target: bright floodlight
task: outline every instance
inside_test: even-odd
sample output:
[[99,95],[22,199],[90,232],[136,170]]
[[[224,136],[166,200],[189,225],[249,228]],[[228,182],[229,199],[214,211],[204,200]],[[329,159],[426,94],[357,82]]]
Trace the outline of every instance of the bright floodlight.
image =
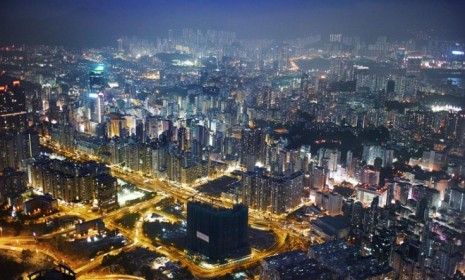
[[96,66],[94,70],[97,72],[103,72],[104,70],[104,66],[101,64],[100,64]]

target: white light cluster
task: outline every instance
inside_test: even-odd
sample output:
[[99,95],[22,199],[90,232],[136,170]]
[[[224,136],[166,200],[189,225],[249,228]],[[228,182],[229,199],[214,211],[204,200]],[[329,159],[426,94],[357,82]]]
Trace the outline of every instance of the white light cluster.
[[457,106],[449,105],[433,105],[432,104],[431,109],[434,112],[447,111],[458,112],[462,110],[463,109]]

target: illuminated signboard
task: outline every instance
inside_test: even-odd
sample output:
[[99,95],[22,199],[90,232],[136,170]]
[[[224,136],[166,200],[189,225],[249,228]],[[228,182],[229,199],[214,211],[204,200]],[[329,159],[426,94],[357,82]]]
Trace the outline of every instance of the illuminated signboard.
[[197,238],[198,238],[208,243],[209,243],[209,236],[198,231],[196,233]]

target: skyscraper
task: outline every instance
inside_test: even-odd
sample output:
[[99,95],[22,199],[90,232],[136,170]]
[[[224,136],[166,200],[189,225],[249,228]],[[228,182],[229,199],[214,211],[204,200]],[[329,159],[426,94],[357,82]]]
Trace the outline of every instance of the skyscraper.
[[0,133],[13,132],[20,132],[26,130],[26,107],[25,94],[24,89],[20,86],[22,82],[3,75],[0,78]]
[[263,140],[262,142],[263,135],[262,130],[258,128],[246,128],[242,130],[241,147],[241,163],[247,170],[252,171],[256,163],[260,158],[261,151]]
[[393,80],[388,80],[386,86],[386,92],[387,94],[391,94],[394,93],[395,89],[395,81]]
[[234,205],[233,208],[220,208],[207,204],[192,201],[187,203],[187,244],[189,249],[204,255],[213,260],[222,260],[229,257],[237,257],[246,255],[250,253],[250,248],[248,240],[248,208],[240,204]]
[[5,202],[9,202],[9,204],[14,203],[14,200],[20,197],[22,193],[26,190],[27,177],[25,172],[16,171],[13,169],[7,168],[0,172],[0,204]]
[[189,150],[189,134],[187,128],[183,127],[180,127],[178,130],[177,136],[178,146],[179,150],[184,151],[184,152]]
[[89,76],[89,91],[92,93],[97,93],[101,91],[105,86],[104,70],[104,66],[102,65],[97,65],[94,69],[90,71]]
[[0,170],[7,168],[20,169],[23,165],[23,161],[34,156],[38,151],[38,136],[36,132],[28,130],[25,91],[20,81],[1,74],[0,79]]
[[104,100],[103,89],[105,88],[104,67],[103,65],[97,65],[89,74],[89,92],[87,98],[87,104],[89,111],[89,119],[94,122],[99,123],[103,122]]
[[102,174],[96,175],[95,180],[95,198],[97,199],[99,208],[102,210],[109,210],[118,207],[117,194],[117,182],[115,178],[108,174]]

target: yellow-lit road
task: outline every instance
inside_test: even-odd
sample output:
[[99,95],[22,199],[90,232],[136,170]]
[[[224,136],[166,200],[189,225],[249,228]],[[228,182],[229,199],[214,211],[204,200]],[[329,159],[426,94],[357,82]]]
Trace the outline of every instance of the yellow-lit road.
[[74,270],[78,275],[82,275],[87,272],[92,270],[100,266],[105,256],[113,255],[117,255],[123,251],[128,251],[134,244],[132,243],[130,244],[125,246],[121,248],[114,249],[98,256],[97,256],[90,261]]
[[[54,253],[47,250],[41,249],[40,246],[34,238],[30,237],[20,236],[15,237],[0,237],[0,249],[18,252],[22,252],[24,250],[29,250],[34,253],[38,253],[46,255],[51,258],[57,263],[60,263],[61,258]],[[144,278],[139,277],[130,275],[116,274],[109,274],[103,275],[94,274],[90,275],[85,275],[77,278],[80,280],[143,280]],[[77,270],[81,269],[82,270],[87,268],[87,266],[82,267],[77,269]],[[119,251],[123,250],[123,248],[120,248]],[[106,254],[112,253],[111,251]],[[98,262],[92,262],[94,264]],[[97,266],[101,264],[99,262]]]
[[29,250],[34,253],[40,253],[46,255],[51,258],[56,262],[60,262],[62,258],[53,252],[40,247],[40,246],[34,238],[21,236],[14,237],[0,237],[0,250],[9,250],[18,252],[22,252],[24,250]]
[[[249,221],[252,226],[265,227],[273,231],[276,237],[276,242],[272,247],[264,251],[253,251],[250,256],[239,260],[227,262],[226,264],[212,265],[203,265],[197,264],[183,251],[170,245],[161,243],[156,247],[151,240],[143,234],[142,221],[137,221],[134,229],[128,229],[123,227],[115,222],[116,219],[127,213],[134,212],[139,212],[159,202],[164,196],[156,196],[155,198],[141,202],[133,206],[121,208],[102,217],[107,225],[111,228],[116,228],[128,238],[131,240],[130,244],[122,249],[116,249],[99,256],[87,264],[82,267],[77,268],[77,272],[81,274],[97,267],[105,255],[112,254],[121,250],[125,250],[137,244],[164,255],[175,261],[179,261],[183,266],[187,267],[192,274],[199,278],[217,278],[238,270],[247,268],[257,264],[264,258],[286,250],[286,240],[290,237],[283,225],[284,217],[273,215],[264,216],[263,213],[256,211],[249,211]],[[137,172],[128,172],[116,166],[110,166],[111,171],[113,176],[136,186],[142,189],[151,190],[170,196],[181,202],[185,202],[194,197],[197,200],[224,207],[230,207],[234,204],[231,200],[212,197],[199,193],[193,188],[178,186],[153,178],[148,178]],[[73,151],[63,149],[48,139],[42,139],[41,144],[49,148],[58,154],[77,161],[84,161],[88,160],[101,161],[98,157]],[[99,217],[99,215],[82,209],[77,209],[74,207],[70,207],[64,211],[68,213],[76,214],[86,219],[93,219]],[[292,238],[297,238],[294,234]]]
[[93,274],[90,274],[86,275],[78,277],[78,280],[144,280],[145,278],[140,277],[136,276],[119,274],[107,274],[103,275]]
[[289,66],[288,70],[294,72],[296,72],[300,70],[300,68],[297,63],[298,60],[302,60],[313,59],[317,57],[319,57],[319,55],[306,55],[308,56],[303,55],[305,56],[300,56],[289,58]]

